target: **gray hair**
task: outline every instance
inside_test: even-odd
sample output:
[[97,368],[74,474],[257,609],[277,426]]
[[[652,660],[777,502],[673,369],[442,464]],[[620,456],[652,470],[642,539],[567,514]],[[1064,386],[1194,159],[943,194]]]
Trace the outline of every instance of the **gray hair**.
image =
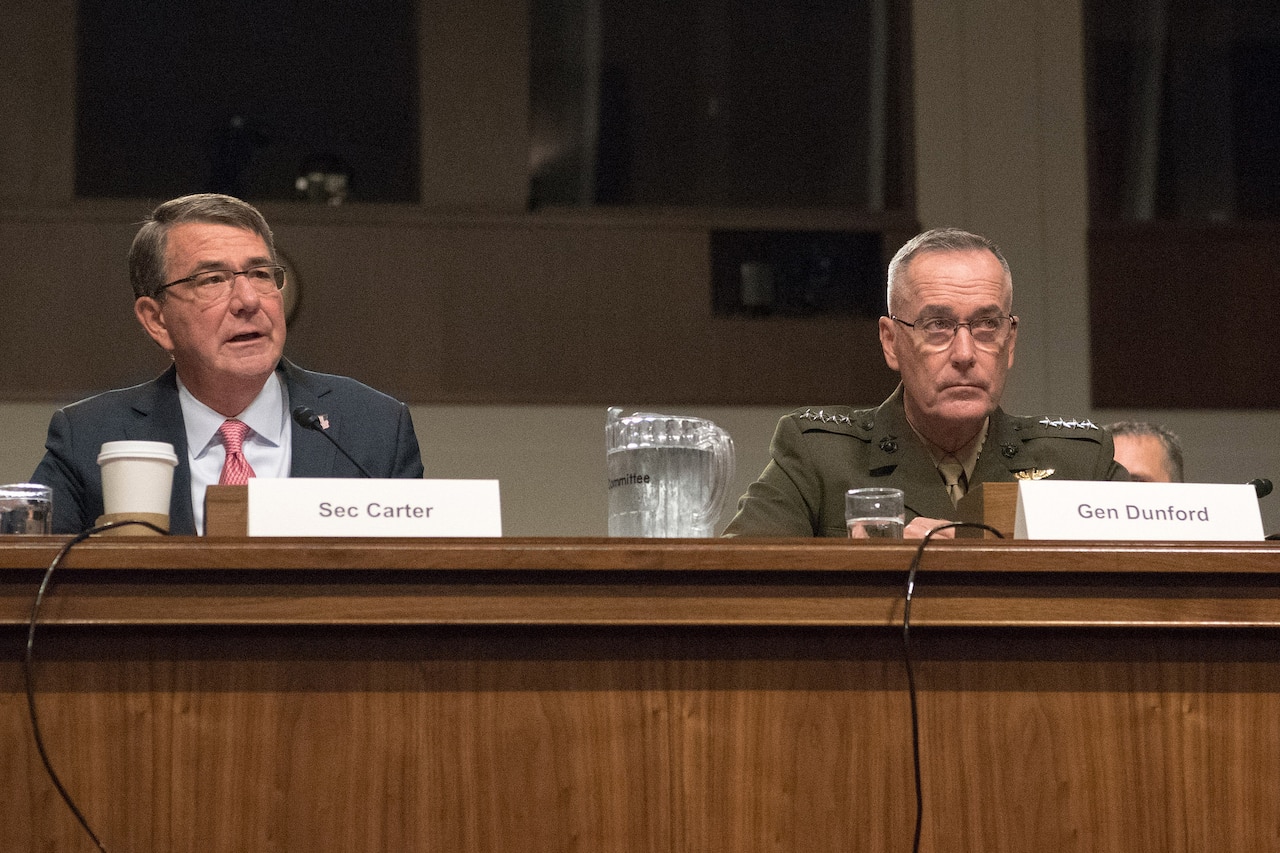
[[1166,460],[1166,464],[1173,482],[1184,482],[1184,461],[1182,445],[1178,436],[1167,428],[1155,423],[1127,420],[1109,424],[1103,428],[1113,436],[1153,437],[1159,440],[1163,448]]
[[953,227],[946,227],[928,230],[914,237],[900,248],[889,264],[886,298],[886,305],[892,310],[895,291],[898,287],[909,263],[918,255],[933,252],[990,251],[1002,266],[1012,297],[1012,278],[1009,264],[997,245],[988,238]]
[[135,297],[162,298],[167,271],[165,261],[168,233],[174,225],[191,222],[222,224],[251,231],[262,237],[273,261],[278,261],[271,230],[262,214],[250,204],[228,195],[205,193],[179,197],[159,205],[143,223],[130,248],[128,259],[130,278]]

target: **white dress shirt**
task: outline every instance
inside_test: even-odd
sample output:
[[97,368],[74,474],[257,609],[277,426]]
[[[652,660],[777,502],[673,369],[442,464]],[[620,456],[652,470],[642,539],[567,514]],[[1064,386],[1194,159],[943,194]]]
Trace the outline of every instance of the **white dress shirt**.
[[[279,478],[289,476],[291,471],[291,428],[288,393],[278,372],[273,372],[261,391],[248,407],[234,417],[250,426],[243,445],[244,454],[257,477]],[[204,497],[207,486],[218,482],[225,459],[225,449],[217,430],[228,419],[197,400],[178,378],[177,384],[187,439],[192,504],[195,528],[202,536],[204,531]]]

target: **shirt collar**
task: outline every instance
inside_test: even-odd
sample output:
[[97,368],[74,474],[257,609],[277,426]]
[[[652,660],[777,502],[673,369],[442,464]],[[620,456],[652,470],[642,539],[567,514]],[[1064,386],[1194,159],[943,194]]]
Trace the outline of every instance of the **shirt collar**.
[[922,435],[911,425],[912,430],[928,450],[933,461],[936,466],[948,457],[954,458],[964,469],[966,480],[971,480],[975,468],[990,427],[989,415],[982,427],[970,442],[953,452],[949,453],[935,445]]
[[[274,371],[250,405],[235,417],[249,426],[255,439],[276,447],[280,446],[287,427],[285,391],[279,373]],[[227,418],[199,401],[178,378],[177,383],[189,448],[196,459],[203,457],[214,444],[220,444],[218,430]]]

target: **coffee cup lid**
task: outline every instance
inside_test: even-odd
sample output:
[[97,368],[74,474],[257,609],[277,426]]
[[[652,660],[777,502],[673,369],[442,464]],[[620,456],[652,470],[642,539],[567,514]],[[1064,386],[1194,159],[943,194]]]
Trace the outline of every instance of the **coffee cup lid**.
[[176,466],[178,461],[173,445],[167,442],[131,440],[105,442],[101,447],[97,461],[100,465],[107,461],[124,458],[152,459],[167,462],[172,465]]

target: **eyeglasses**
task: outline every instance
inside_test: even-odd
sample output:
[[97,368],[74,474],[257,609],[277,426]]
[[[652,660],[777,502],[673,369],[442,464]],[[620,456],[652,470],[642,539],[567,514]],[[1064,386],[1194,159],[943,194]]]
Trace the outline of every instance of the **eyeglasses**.
[[253,266],[244,270],[216,269],[206,270],[164,285],[159,289],[161,293],[173,287],[184,284],[191,284],[191,292],[198,301],[205,303],[214,303],[227,298],[233,290],[236,278],[243,275],[255,291],[262,296],[270,295],[284,288],[286,278],[284,266],[271,264]]
[[893,315],[889,315],[891,319],[921,334],[925,348],[940,350],[948,348],[954,340],[961,326],[968,328],[974,344],[980,348],[988,350],[999,350],[1007,341],[1011,330],[1017,326],[1018,320],[1016,316],[1005,315],[977,318],[968,322],[959,322],[950,318],[921,318],[912,324]]

